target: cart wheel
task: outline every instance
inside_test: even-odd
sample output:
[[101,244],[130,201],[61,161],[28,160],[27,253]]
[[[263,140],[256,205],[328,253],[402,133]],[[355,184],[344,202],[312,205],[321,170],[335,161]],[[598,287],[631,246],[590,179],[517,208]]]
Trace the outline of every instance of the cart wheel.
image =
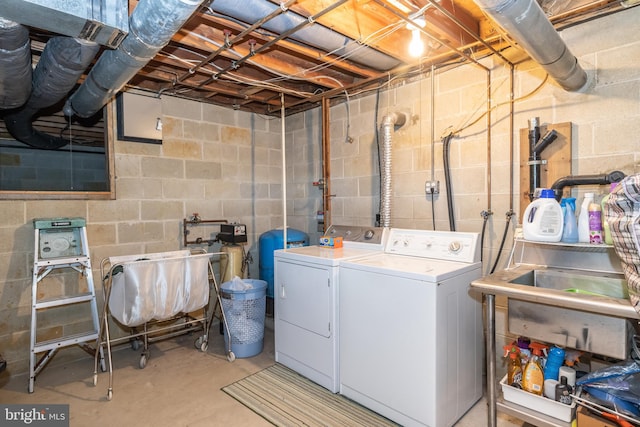
[[140,369],[144,369],[147,363],[147,356],[146,354],[142,354],[140,359],[139,364]]
[[204,343],[203,341],[200,347],[200,350],[203,352],[207,352],[208,348],[208,342],[204,341]]
[[234,362],[236,358],[236,357],[234,353],[230,351],[227,356],[227,360],[230,362]]
[[138,339],[135,339],[131,340],[131,348],[135,351],[139,350],[141,345],[140,341]]
[[96,386],[98,381],[98,377],[97,374],[94,374],[93,377],[93,386]]
[[113,392],[110,388],[107,393],[107,400],[110,401],[112,400],[113,394]]
[[201,336],[195,340],[194,344],[195,348],[200,349],[204,341],[204,337],[202,336]]

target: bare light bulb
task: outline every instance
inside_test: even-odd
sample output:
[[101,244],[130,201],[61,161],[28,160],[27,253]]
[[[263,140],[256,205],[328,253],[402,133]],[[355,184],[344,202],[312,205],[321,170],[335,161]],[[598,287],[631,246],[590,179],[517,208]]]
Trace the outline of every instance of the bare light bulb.
[[409,54],[413,57],[421,57],[424,51],[424,45],[422,41],[419,29],[415,28],[411,30],[413,35],[409,44]]

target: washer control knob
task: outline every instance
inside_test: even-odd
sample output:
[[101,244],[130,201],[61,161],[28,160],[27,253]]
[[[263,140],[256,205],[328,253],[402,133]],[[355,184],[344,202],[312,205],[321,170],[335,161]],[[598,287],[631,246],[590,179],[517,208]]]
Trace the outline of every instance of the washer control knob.
[[459,253],[462,248],[462,246],[460,242],[458,241],[453,241],[449,244],[448,248],[451,253]]
[[367,240],[371,240],[374,236],[374,231],[369,229],[370,230],[366,230],[364,234],[364,239]]

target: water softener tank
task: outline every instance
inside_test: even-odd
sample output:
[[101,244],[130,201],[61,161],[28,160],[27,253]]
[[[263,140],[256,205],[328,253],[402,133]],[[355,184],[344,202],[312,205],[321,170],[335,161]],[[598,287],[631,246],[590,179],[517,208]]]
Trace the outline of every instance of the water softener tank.
[[243,248],[241,245],[229,244],[223,244],[221,250],[225,254],[220,258],[221,278],[221,284],[232,280],[236,276],[243,278],[242,265],[243,267]]
[[[284,229],[276,229],[265,232],[259,237],[259,273],[260,279],[267,282],[267,297],[274,298],[274,252],[275,250],[284,248]],[[287,227],[287,248],[291,248],[305,246],[309,246],[309,236],[305,232]]]

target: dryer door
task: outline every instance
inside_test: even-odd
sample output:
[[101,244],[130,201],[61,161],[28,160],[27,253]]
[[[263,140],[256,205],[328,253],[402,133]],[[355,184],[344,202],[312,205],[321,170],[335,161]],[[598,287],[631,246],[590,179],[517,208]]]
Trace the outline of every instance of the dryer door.
[[275,296],[276,321],[282,321],[328,338],[331,334],[331,323],[333,306],[331,302],[332,289],[330,277],[331,267],[321,268],[313,265],[301,264],[276,259]]

